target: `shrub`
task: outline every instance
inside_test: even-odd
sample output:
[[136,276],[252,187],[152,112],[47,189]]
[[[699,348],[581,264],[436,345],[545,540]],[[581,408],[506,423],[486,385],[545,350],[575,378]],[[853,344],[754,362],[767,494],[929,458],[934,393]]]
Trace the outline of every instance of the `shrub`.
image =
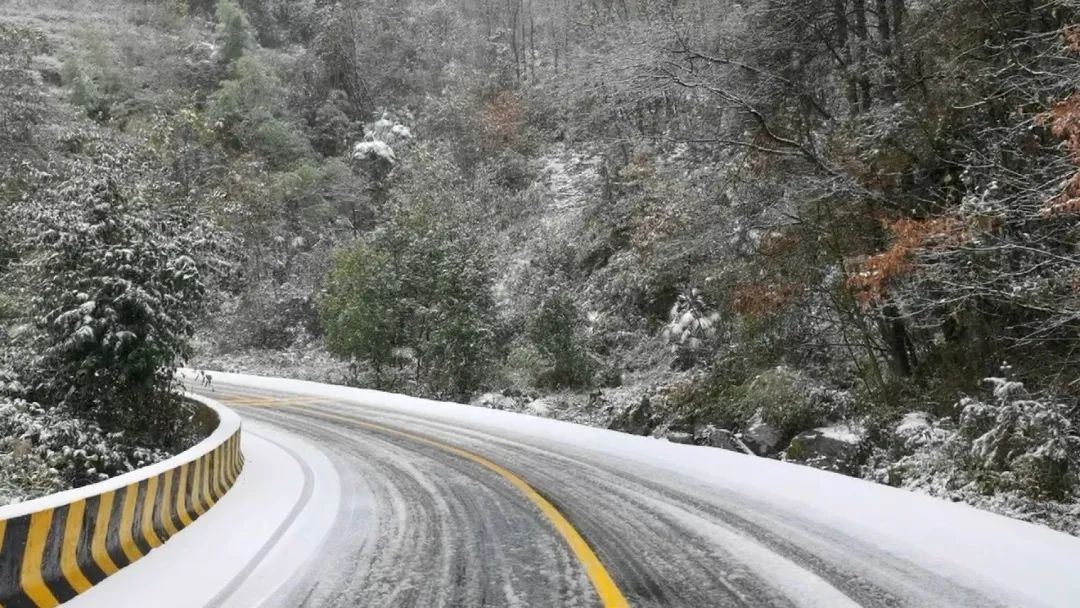
[[232,0],[219,0],[216,13],[218,23],[217,34],[219,49],[219,58],[222,63],[228,65],[234,62],[255,46],[254,31],[245,12]]
[[673,388],[665,400],[674,414],[692,423],[713,424],[721,428],[742,429],[756,415],[780,432],[782,442],[789,440],[797,434],[856,414],[853,398],[846,392],[816,386],[811,380],[796,370],[781,366],[753,375],[746,368],[746,362],[737,357],[731,357],[715,364],[708,370]]
[[177,432],[176,401],[171,392],[175,368],[189,356],[189,340],[206,291],[197,257],[202,243],[200,231],[191,220],[163,209],[154,198],[153,186],[137,182],[138,165],[118,149],[101,164],[75,164],[65,178],[47,183],[35,193],[35,205],[27,210],[25,229],[30,236],[21,244],[24,263],[19,270],[23,283],[36,287],[29,308],[36,329],[29,339],[34,356],[26,366],[26,379],[35,400],[68,410],[75,416],[95,419],[109,429],[123,429],[169,438]]
[[107,117],[107,105],[92,78],[74,57],[70,57],[63,63],[62,76],[63,83],[69,88],[71,103],[82,108],[91,118],[100,119]]
[[484,383],[496,353],[496,328],[491,272],[487,256],[476,240],[439,216],[435,208],[424,204],[400,210],[385,229],[367,242],[361,241],[340,253],[328,277],[321,311],[329,349],[336,355],[364,360],[375,370],[377,382],[392,389],[401,367],[411,368],[414,389],[442,397],[467,398]]
[[313,154],[307,139],[297,127],[285,118],[285,88],[273,67],[254,54],[248,53],[239,58],[233,65],[231,77],[221,83],[220,87],[209,99],[207,114],[228,143],[238,150],[251,150],[268,160],[273,168],[284,168],[301,159],[309,157]]
[[590,386],[593,380],[594,366],[579,336],[584,326],[584,320],[573,300],[563,293],[554,292],[547,295],[527,322],[526,334],[543,359],[544,365],[533,378],[536,386],[553,388]]
[[965,399],[957,406],[961,409],[958,435],[955,440],[968,467],[982,478],[986,491],[991,492],[998,487],[1019,489],[1032,498],[1063,499],[1073,491],[1080,479],[1080,440],[1067,414],[1067,408],[1050,400],[1029,398],[1022,384],[991,377],[988,382],[993,383],[995,402],[990,403],[973,399]]
[[691,367],[706,350],[706,346],[716,336],[716,329],[719,322],[719,313],[709,311],[705,299],[698,289],[694,288],[679,295],[669,314],[669,320],[663,331],[663,337],[669,344],[672,352],[676,357],[676,364],[685,367]]
[[992,399],[964,397],[956,405],[956,416],[937,419],[919,411],[907,414],[891,433],[884,449],[878,449],[868,470],[868,476],[892,484],[971,503],[1020,517],[1038,519],[1057,527],[1075,530],[1075,517],[1055,522],[1055,513],[1071,510],[1080,489],[1080,440],[1068,408],[1052,399],[1030,395],[1021,383],[990,377],[987,381],[994,387]]
[[338,253],[333,270],[327,277],[326,294],[321,306],[321,313],[329,350],[337,355],[366,361],[373,368],[377,378],[381,377],[393,363],[393,352],[398,342],[402,340],[403,311],[396,296],[400,289],[388,256],[365,243],[359,242],[350,249]]
[[799,433],[854,414],[854,404],[849,394],[816,386],[812,380],[795,370],[781,366],[761,373],[744,385],[740,391],[738,410],[752,414],[760,411],[764,421],[776,427],[786,440]]
[[30,67],[34,55],[45,51],[45,37],[39,32],[30,28],[9,23],[0,23],[0,144],[31,143],[34,127],[43,120],[45,101],[44,93]]
[[[123,432],[107,433],[95,422],[75,417],[62,408],[46,408],[36,403],[0,395],[0,469],[6,473],[0,480],[0,506],[7,499],[13,502],[93,483],[149,465],[169,457],[169,452],[159,448],[152,449],[133,445]],[[195,436],[186,436],[177,443],[178,447],[186,447],[196,441]]]

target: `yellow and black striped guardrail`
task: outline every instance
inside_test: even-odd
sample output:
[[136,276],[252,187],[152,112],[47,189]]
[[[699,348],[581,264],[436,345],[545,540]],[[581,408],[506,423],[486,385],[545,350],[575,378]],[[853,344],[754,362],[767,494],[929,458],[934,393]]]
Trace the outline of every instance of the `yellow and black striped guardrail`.
[[241,450],[239,416],[206,400],[197,399],[218,413],[219,425],[211,436],[186,452],[168,460],[100,483],[0,509],[0,608],[52,608],[84,592],[118,570],[138,560],[207,512],[233,485],[245,464]]

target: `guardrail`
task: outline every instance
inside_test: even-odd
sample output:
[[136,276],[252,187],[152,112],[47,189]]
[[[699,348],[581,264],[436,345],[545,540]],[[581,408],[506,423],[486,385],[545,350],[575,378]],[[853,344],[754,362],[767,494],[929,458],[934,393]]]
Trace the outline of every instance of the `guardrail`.
[[215,431],[197,445],[172,458],[99,483],[0,508],[0,608],[52,608],[84,592],[118,570],[140,559],[208,511],[234,484],[243,467],[244,459],[240,447],[240,418],[234,413],[210,400],[194,395],[187,396],[216,412],[219,422]]

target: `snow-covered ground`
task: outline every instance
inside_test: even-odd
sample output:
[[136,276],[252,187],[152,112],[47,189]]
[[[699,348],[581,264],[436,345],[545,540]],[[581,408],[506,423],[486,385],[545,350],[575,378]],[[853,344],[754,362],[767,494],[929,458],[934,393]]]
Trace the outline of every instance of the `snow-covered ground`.
[[262,604],[307,563],[328,533],[339,506],[340,486],[335,468],[319,449],[291,434],[251,421],[245,421],[242,442],[246,465],[236,484],[217,504],[193,524],[144,557],[65,605],[75,608],[188,608],[203,606],[247,608]]

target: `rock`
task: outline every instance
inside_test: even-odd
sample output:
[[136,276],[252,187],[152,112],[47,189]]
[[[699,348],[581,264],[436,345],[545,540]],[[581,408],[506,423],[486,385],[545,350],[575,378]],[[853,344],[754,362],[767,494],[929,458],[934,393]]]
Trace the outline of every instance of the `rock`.
[[517,403],[511,398],[499,393],[485,393],[476,398],[472,401],[472,405],[497,410],[508,410],[513,411],[517,409]]
[[741,434],[741,439],[757,456],[765,456],[775,453],[779,446],[781,439],[781,434],[779,430],[764,421],[760,411],[757,411],[749,421],[746,428]]
[[733,432],[727,429],[719,428],[710,424],[696,430],[694,438],[696,444],[701,445],[745,453],[743,445]]
[[525,401],[525,402],[537,399],[539,396],[535,391],[527,391],[515,388],[510,388],[502,391],[502,395],[513,399],[516,401]]
[[643,396],[640,400],[620,412],[613,417],[608,428],[619,431],[640,435],[649,435],[657,426],[650,400],[647,396]]
[[827,470],[850,474],[855,473],[858,466],[866,433],[864,429],[850,424],[839,424],[806,431],[793,438],[785,453],[785,460],[804,464]]
[[43,81],[49,85],[57,87],[62,86],[63,80],[60,70],[50,66],[39,69],[39,73]]
[[694,444],[694,439],[691,433],[683,431],[669,431],[663,434],[663,438],[673,443],[686,444]]

